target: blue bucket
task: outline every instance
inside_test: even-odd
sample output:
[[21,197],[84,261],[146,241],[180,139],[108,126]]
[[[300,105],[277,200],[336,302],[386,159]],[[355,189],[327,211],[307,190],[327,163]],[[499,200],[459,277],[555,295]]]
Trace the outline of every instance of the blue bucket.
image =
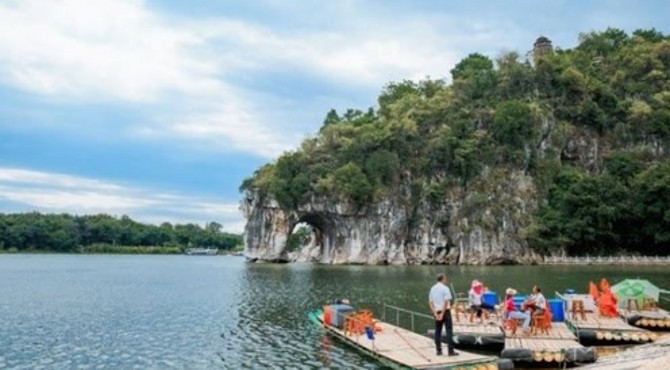
[[563,301],[560,299],[549,299],[548,301],[549,305],[552,315],[552,321],[555,322],[560,322],[564,321],[564,316]]
[[496,292],[490,291],[488,291],[483,293],[482,298],[482,302],[491,306],[495,306],[498,302],[498,297]]

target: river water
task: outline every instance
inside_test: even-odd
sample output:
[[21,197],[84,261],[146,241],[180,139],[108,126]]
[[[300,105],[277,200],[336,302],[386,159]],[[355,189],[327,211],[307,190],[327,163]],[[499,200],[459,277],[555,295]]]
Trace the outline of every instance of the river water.
[[307,320],[307,311],[337,298],[347,298],[358,307],[370,308],[380,317],[385,303],[423,312],[427,312],[427,293],[438,272],[446,272],[457,292],[466,291],[472,278],[483,280],[491,290],[502,292],[508,285],[527,293],[535,283],[540,284],[548,297],[569,287],[585,291],[589,280],[598,281],[605,276],[612,284],[626,277],[646,278],[666,289],[670,289],[670,269],[662,266],[610,266],[606,267],[514,266],[479,267],[475,266],[344,266],[248,264],[241,257],[72,255],[0,255],[0,369],[132,369],[227,369],[250,368],[271,369],[354,368],[377,369],[376,363],[327,336]]

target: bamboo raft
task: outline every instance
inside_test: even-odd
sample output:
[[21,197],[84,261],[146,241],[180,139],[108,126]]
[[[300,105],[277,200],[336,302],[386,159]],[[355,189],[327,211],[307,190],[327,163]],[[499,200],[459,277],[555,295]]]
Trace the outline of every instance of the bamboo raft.
[[657,334],[630,325],[618,317],[605,317],[593,312],[585,312],[585,320],[578,316],[574,317],[568,312],[566,322],[577,334],[580,342],[597,343],[602,345],[613,344],[635,344],[652,342],[659,338]]
[[[499,351],[503,349],[505,341],[505,337],[504,332],[497,322],[489,322],[477,323],[453,323],[453,339],[455,347],[460,348],[467,348],[493,350]],[[432,338],[435,330],[431,329],[427,333],[428,337]],[[442,341],[446,343],[446,334],[443,330],[442,337]]]
[[486,322],[482,323],[457,323],[453,325],[454,334],[453,336],[453,340],[456,345],[465,347],[469,346],[476,347],[480,346],[482,347],[495,349],[495,347],[502,349],[505,337],[504,332],[496,322]]
[[316,310],[309,313],[310,320],[322,326],[327,332],[364,353],[374,358],[386,366],[396,369],[488,369],[510,368],[503,363],[498,364],[498,359],[492,356],[484,356],[459,350],[459,356],[437,356],[435,350],[435,345],[432,339],[409,330],[381,321],[377,321],[376,326],[381,330],[376,333],[373,340],[368,339],[365,334],[361,335],[355,334],[347,334],[342,330],[331,325],[323,326],[323,310]]
[[578,342],[576,337],[563,322],[552,322],[552,327],[547,334],[540,333],[536,334],[507,334],[505,340],[504,349],[501,354],[501,358],[506,358],[518,362],[532,362],[537,363],[541,362],[550,363],[584,363],[595,362],[597,358],[595,348],[591,347],[585,347]]
[[622,315],[623,317],[630,325],[641,328],[656,331],[670,331],[670,314],[669,312],[659,308],[654,310],[640,310],[628,311]]

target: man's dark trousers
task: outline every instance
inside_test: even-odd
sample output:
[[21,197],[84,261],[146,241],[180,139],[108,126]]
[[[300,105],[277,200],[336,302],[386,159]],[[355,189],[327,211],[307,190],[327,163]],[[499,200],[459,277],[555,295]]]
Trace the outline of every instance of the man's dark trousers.
[[[446,330],[446,335],[449,353],[452,353],[454,351],[453,340],[453,332],[452,319],[450,309],[447,309],[445,312],[441,321],[435,321],[435,334],[434,338],[436,347],[437,354],[442,352],[442,344],[441,339],[443,325]],[[438,311],[438,315],[439,313],[442,311]]]

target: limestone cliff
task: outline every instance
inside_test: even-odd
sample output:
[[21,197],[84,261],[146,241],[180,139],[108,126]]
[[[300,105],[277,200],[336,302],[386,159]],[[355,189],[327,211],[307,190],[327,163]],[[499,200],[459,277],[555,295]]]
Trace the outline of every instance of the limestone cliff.
[[[503,182],[493,184],[490,194],[484,197],[476,191],[471,192],[455,191],[448,195],[447,207],[435,209],[425,202],[415,205],[389,200],[362,211],[341,203],[335,203],[322,199],[314,199],[293,210],[281,209],[276,201],[248,190],[242,204],[242,209],[248,221],[245,230],[245,253],[248,259],[281,262],[287,262],[292,260],[334,264],[431,264],[435,263],[472,264],[533,263],[540,258],[531,252],[519,238],[519,229],[529,224],[528,214],[535,206],[532,195],[533,189],[531,180],[520,173],[514,173]],[[286,242],[295,225],[305,222],[313,226],[316,231],[311,243],[300,252],[292,255],[286,251]],[[481,181],[499,181],[490,176]]]
[[[409,186],[401,187],[384,201],[361,208],[346,202],[314,196],[293,209],[283,209],[269,195],[253,190],[246,190],[241,208],[247,221],[244,237],[246,258],[253,261],[290,262],[296,261],[331,264],[532,264],[540,262],[543,257],[532,251],[522,237],[524,230],[532,223],[532,215],[541,200],[536,193],[536,185],[532,177],[523,171],[506,168],[485,168],[475,180],[466,187],[454,187],[435,205],[424,199],[416,203],[409,201]],[[536,152],[542,158],[550,148],[559,148],[557,155],[565,162],[570,162],[588,171],[599,172],[602,168],[602,156],[611,149],[611,141],[588,130],[574,130],[557,134],[553,122],[547,121],[542,125],[545,132]],[[314,233],[309,244],[297,252],[289,253],[286,248],[288,238],[298,223],[307,223],[313,227]],[[652,155],[662,156],[665,152],[663,146],[643,142],[642,147],[652,148]],[[564,254],[559,248],[553,253]]]

